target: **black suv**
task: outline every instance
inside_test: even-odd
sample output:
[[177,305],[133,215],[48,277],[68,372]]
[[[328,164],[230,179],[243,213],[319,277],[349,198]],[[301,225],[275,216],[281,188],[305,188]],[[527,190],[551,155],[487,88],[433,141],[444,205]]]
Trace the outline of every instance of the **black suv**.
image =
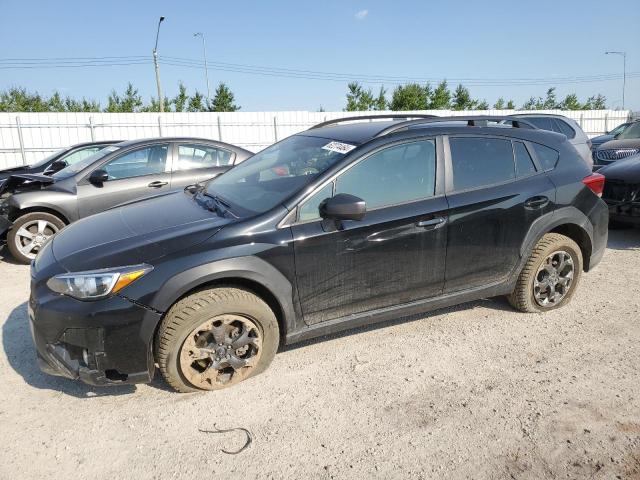
[[593,173],[563,135],[540,130],[520,118],[510,126],[493,125],[506,117],[397,118],[386,121],[365,117],[326,122],[271,146],[199,189],[191,189],[142,201],[82,219],[63,230],[41,250],[33,264],[29,316],[42,370],[99,385],[150,381],[156,364],[170,385],[180,392],[223,388],[264,371],[280,346],[336,331],[486,297],[507,295],[512,305],[523,312],[543,312],[566,305],[575,292],[582,272],[592,269],[602,258],[607,238],[608,207],[599,197],[605,179]]

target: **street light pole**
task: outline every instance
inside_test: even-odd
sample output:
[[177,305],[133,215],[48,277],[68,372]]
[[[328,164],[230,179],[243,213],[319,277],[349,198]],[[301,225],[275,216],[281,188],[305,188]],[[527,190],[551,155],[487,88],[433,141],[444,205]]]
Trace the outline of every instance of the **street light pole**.
[[200,36],[202,40],[205,71],[206,80],[207,88],[207,101],[209,105],[211,101],[210,96],[210,85],[208,73],[207,57],[206,52],[206,42],[204,34],[200,32],[196,32],[193,36],[196,37]]
[[164,112],[164,100],[162,95],[160,79],[158,59],[157,48],[158,44],[158,40],[160,28],[161,23],[164,21],[165,17],[161,16],[158,23],[154,51],[153,49],[153,54],[155,69],[157,88],[159,107],[159,112]]
[[612,54],[617,55],[621,55],[623,58],[623,81],[622,102],[622,108],[625,109],[625,100],[626,78],[626,52],[620,51],[608,51],[604,53],[607,55]]

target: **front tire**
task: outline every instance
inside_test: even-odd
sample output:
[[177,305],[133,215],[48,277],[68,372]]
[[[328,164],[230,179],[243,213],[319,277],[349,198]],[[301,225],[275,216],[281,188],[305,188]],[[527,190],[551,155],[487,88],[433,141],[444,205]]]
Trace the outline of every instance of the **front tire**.
[[61,219],[54,215],[43,212],[32,212],[19,217],[13,224],[7,235],[7,247],[16,261],[23,264],[28,264],[32,261],[43,246],[59,231],[66,226]]
[[228,387],[260,373],[268,367],[277,352],[280,337],[278,324],[275,314],[263,300],[249,291],[235,287],[220,287],[199,291],[182,299],[173,305],[163,320],[156,335],[155,356],[162,374],[171,387],[180,392],[192,392],[202,390],[216,390]]
[[537,243],[530,255],[518,278],[515,289],[508,297],[510,304],[519,311],[526,312],[545,312],[561,307],[570,301],[576,290],[582,273],[582,253],[578,245],[571,239],[563,235],[552,233],[544,235]]

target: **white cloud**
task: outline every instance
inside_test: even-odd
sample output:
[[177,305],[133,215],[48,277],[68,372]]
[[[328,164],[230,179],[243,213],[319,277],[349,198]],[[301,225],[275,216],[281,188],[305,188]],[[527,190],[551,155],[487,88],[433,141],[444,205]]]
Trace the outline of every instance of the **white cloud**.
[[355,15],[354,15],[357,20],[363,20],[367,17],[369,12],[368,11],[367,9],[366,9],[358,11]]

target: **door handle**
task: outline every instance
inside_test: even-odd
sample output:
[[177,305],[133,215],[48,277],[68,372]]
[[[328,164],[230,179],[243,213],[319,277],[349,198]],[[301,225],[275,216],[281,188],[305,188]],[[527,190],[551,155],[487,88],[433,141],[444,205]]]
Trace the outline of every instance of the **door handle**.
[[526,200],[524,204],[525,208],[530,209],[537,209],[541,208],[545,206],[549,203],[549,199],[545,196],[535,196],[537,197],[528,198],[530,199]]
[[155,188],[159,188],[168,184],[168,182],[164,181],[155,181],[148,184],[148,187]]
[[444,225],[446,221],[447,220],[443,217],[439,217],[431,219],[420,221],[416,223],[416,226],[424,228],[438,228]]

